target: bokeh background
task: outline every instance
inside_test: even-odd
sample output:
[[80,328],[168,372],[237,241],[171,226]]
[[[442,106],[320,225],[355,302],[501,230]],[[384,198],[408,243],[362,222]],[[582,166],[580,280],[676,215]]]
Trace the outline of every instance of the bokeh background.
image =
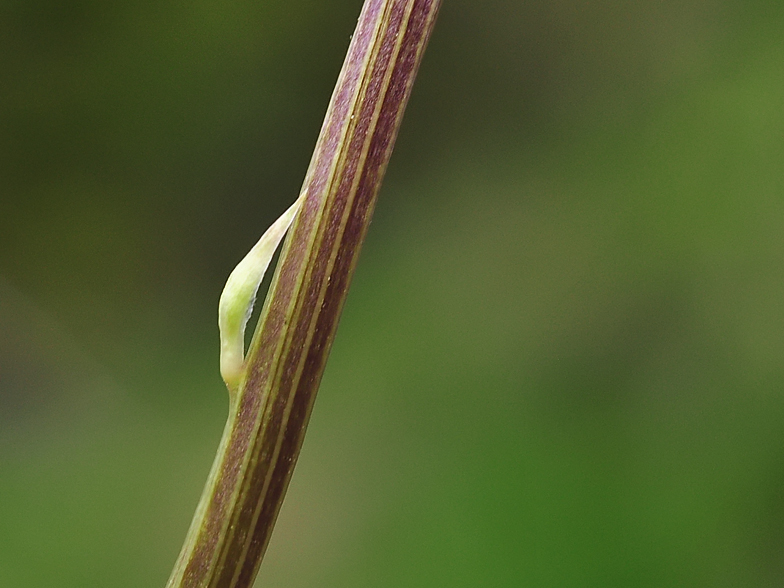
[[[580,1],[576,0],[445,0],[390,166],[314,411],[305,446],[257,584],[266,587],[764,587],[784,583],[784,3],[747,0]],[[362,1],[3,0],[0,8],[0,587],[162,587],[179,550],[221,434],[228,402],[217,370],[216,302],[229,271],[298,191]]]

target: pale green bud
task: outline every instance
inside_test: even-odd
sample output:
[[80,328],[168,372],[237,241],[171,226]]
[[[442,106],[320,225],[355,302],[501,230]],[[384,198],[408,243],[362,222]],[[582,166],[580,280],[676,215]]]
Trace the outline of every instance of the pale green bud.
[[304,192],[292,206],[288,209],[274,222],[232,272],[229,277],[220,298],[218,322],[220,335],[220,369],[222,377],[232,394],[238,389],[244,368],[244,336],[247,323],[251,315],[258,289],[276,249],[295,218],[304,199]]

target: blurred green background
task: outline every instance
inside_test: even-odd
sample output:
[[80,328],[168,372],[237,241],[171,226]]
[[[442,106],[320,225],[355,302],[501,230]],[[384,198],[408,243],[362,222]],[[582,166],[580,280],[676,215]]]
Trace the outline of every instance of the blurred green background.
[[[306,443],[257,585],[269,587],[676,587],[784,586],[784,3],[749,0],[579,1],[445,0],[390,166],[314,411]],[[220,437],[228,403],[217,368],[216,302],[229,271],[298,191],[362,1],[202,1],[3,0],[0,8],[0,587],[163,587],[180,547]]]

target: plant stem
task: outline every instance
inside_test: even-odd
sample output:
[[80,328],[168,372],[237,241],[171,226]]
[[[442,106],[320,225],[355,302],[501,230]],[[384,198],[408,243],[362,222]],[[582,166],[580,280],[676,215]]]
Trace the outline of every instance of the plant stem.
[[325,118],[303,187],[307,196],[285,244],[247,356],[245,372],[237,394],[230,401],[230,412],[220,446],[184,545],[166,588],[248,588],[252,585],[292,475],[352,275],[410,92],[439,8],[440,0],[366,0]]

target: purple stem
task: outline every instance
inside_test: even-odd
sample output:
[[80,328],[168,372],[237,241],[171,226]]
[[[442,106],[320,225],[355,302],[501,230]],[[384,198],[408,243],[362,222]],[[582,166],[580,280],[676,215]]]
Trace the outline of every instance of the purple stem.
[[302,188],[308,194],[285,245],[248,354],[245,378],[231,410],[215,463],[187,538],[167,588],[249,588],[253,584],[299,454],[307,424],[357,260],[409,95],[439,8],[440,0],[366,0],[341,72]]

